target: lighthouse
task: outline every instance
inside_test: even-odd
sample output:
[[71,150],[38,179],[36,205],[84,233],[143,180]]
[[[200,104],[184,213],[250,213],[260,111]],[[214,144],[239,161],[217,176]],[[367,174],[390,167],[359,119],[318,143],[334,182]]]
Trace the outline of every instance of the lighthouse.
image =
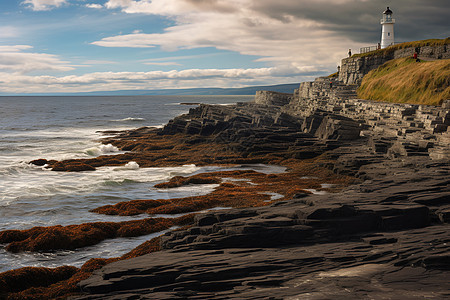
[[387,8],[383,13],[383,17],[380,22],[382,26],[381,47],[382,49],[394,44],[394,25],[395,21],[392,17],[393,12],[387,6]]

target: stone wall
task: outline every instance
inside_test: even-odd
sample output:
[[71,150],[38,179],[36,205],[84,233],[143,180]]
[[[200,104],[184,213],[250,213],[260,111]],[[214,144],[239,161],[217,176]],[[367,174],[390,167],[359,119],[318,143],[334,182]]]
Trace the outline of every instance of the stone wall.
[[292,101],[293,97],[293,95],[284,93],[269,91],[257,91],[255,97],[255,102],[256,104],[269,105],[282,106],[286,105]]
[[339,80],[346,84],[360,84],[364,76],[370,71],[377,68],[393,58],[390,56],[369,56],[365,57],[356,57],[346,58],[341,61],[341,68],[339,74]]
[[370,71],[379,67],[389,60],[406,57],[412,57],[415,51],[418,53],[419,58],[426,59],[450,59],[450,45],[443,45],[441,46],[432,46],[414,47],[396,50],[390,53],[386,53],[383,55],[377,56],[355,57],[346,58],[341,61],[341,67],[338,80],[346,84],[360,84],[363,77]]
[[[450,159],[450,101],[444,101],[443,106],[434,106],[379,102],[346,97],[334,97],[319,95],[309,92],[302,95],[313,95],[309,97],[301,97],[298,92],[293,101],[281,109],[285,112],[305,119],[304,126],[299,130],[314,134],[320,138],[326,133],[328,139],[338,135],[342,139],[355,139],[355,134],[360,132],[353,125],[349,125],[339,119],[326,122],[322,122],[323,116],[341,116],[358,122],[362,127],[361,135],[369,137],[370,142],[369,147],[376,153],[381,153],[392,156],[429,156],[434,159]],[[323,80],[317,79],[316,81],[303,85],[303,88],[310,87],[307,91],[313,91],[322,85]],[[323,91],[324,94],[334,95],[334,91]],[[348,125],[344,128],[340,127],[342,124]]]

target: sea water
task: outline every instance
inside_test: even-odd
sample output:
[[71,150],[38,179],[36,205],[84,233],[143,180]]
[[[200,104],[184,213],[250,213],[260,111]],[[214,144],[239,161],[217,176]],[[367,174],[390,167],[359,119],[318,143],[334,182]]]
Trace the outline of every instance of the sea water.
[[[102,167],[90,172],[55,172],[45,168],[28,164],[32,160],[41,158],[58,160],[76,158],[87,158],[103,155],[122,153],[113,145],[103,145],[98,141],[104,136],[101,131],[118,130],[126,130],[147,126],[161,126],[174,117],[186,112],[197,105],[186,105],[185,103],[229,104],[252,100],[251,96],[87,96],[85,97],[0,97],[0,231],[12,229],[27,229],[37,226],[68,225],[100,221],[110,221],[117,222],[148,217],[141,215],[129,217],[98,215],[88,211],[94,208],[109,204],[138,199],[164,199],[199,195],[211,192],[217,185],[190,186],[163,190],[154,188],[155,184],[166,181],[176,175],[188,176],[196,173],[212,171],[218,169],[214,167],[198,167],[194,165],[165,168],[140,168],[134,161],[119,167]],[[163,232],[141,237],[107,240],[97,245],[71,251],[62,251],[39,253],[9,253],[4,250],[4,245],[0,245],[0,272],[25,266],[39,266],[54,267],[62,265],[80,266],[90,258],[99,257],[116,257],[122,255],[147,240]]]

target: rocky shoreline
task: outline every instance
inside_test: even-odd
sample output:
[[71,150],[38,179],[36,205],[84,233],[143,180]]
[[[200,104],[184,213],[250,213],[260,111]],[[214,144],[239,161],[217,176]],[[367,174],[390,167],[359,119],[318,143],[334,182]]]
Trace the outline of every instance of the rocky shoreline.
[[[59,283],[33,283],[29,289],[15,287],[30,274],[46,274],[58,270],[22,270],[0,275],[4,289],[0,294],[11,299],[63,298],[73,294],[78,283],[76,299],[327,299],[360,298],[389,299],[442,299],[450,296],[449,274],[450,166],[450,109],[448,100],[440,107],[381,103],[355,99],[354,87],[326,78],[318,78],[315,82],[302,84],[293,95],[259,91],[253,103],[238,103],[232,106],[201,105],[174,119],[161,129],[144,128],[120,133],[103,141],[128,152],[89,159],[58,161],[39,159],[31,163],[48,166],[55,171],[89,171],[102,166],[119,166],[134,161],[141,167],[160,166],[178,166],[187,164],[224,166],[268,164],[286,166],[286,172],[270,174],[253,171],[227,171],[199,174],[189,177],[175,177],[160,188],[168,188],[190,184],[217,184],[215,191],[205,196],[163,200],[135,200],[97,208],[94,213],[119,215],[158,214],[186,214],[178,219],[146,219],[130,222],[89,224],[34,228],[29,230],[0,232],[0,243],[7,244],[9,251],[49,251],[75,248],[118,236],[134,236],[178,225],[185,227],[148,242],[120,258],[90,261],[79,270],[61,271]],[[235,208],[192,215],[190,213],[218,206]]]
[[[234,107],[201,106],[188,114],[174,119],[161,132],[170,135],[181,133],[195,137],[200,144],[205,137],[212,137],[215,143],[227,142],[227,148],[242,154],[242,158],[260,158],[266,155],[274,155],[281,159],[306,159],[322,157],[316,164],[332,169],[334,173],[355,176],[360,182],[337,193],[317,195],[301,192],[261,208],[236,209],[197,215],[193,226],[185,230],[167,234],[161,238],[161,251],[129,260],[112,263],[97,271],[88,279],[81,282],[80,287],[85,294],[76,299],[209,299],[362,299],[442,299],[450,296],[448,277],[450,268],[449,234],[450,198],[450,167],[448,158],[449,112],[446,102],[441,108],[379,103],[336,97],[336,90],[328,91],[322,87],[322,99],[302,99],[297,96],[271,93],[257,96],[256,103],[239,104]],[[350,113],[360,118],[348,118]],[[421,117],[424,121],[422,125],[417,122]],[[263,97],[264,104],[258,104]]]

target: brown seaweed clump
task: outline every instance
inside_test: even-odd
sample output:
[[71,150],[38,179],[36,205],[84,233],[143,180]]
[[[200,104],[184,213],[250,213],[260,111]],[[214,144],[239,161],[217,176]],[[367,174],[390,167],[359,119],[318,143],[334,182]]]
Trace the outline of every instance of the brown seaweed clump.
[[[342,188],[355,180],[351,177],[338,175],[327,169],[316,166],[315,162],[301,162],[294,160],[289,163],[290,172],[278,174],[266,174],[250,170],[228,171],[223,171],[200,174],[189,177],[176,176],[168,182],[157,185],[154,187],[176,187],[201,180],[206,183],[219,182],[226,179],[231,181],[221,183],[214,191],[206,195],[181,198],[150,200],[134,200],[100,207],[92,210],[92,212],[109,215],[131,216],[146,213],[151,215],[156,214],[174,214],[194,212],[219,207],[251,207],[264,206],[270,204],[272,199],[271,195],[278,194],[277,201],[288,200],[298,193],[310,193],[304,189],[321,189],[321,183],[327,182],[337,189]],[[315,177],[305,177],[313,172]]]
[[18,292],[33,287],[46,287],[57,282],[71,278],[78,270],[78,268],[70,266],[62,266],[57,268],[30,267],[26,267],[8,271],[0,274],[0,295],[5,293]]
[[[91,259],[80,268],[64,266],[55,269],[36,267],[29,267],[8,271],[0,274],[0,299],[28,299],[32,300],[63,299],[78,294],[79,290],[77,284],[81,281],[90,277],[93,271],[101,268],[107,264],[120,260],[124,260],[143,255],[160,250],[160,237],[157,237],[145,242],[131,251],[118,258],[103,259],[99,258]],[[192,221],[193,215],[184,218],[183,222]]]
[[30,251],[36,251],[71,250],[78,248],[94,245],[106,239],[110,239],[120,237],[128,237],[145,235],[164,230],[176,225],[184,225],[190,222],[191,218],[189,215],[177,218],[151,218],[122,222],[108,222],[86,223],[78,225],[42,227],[36,227],[26,230],[8,230],[0,232],[0,243],[7,244],[6,250],[11,252]]

